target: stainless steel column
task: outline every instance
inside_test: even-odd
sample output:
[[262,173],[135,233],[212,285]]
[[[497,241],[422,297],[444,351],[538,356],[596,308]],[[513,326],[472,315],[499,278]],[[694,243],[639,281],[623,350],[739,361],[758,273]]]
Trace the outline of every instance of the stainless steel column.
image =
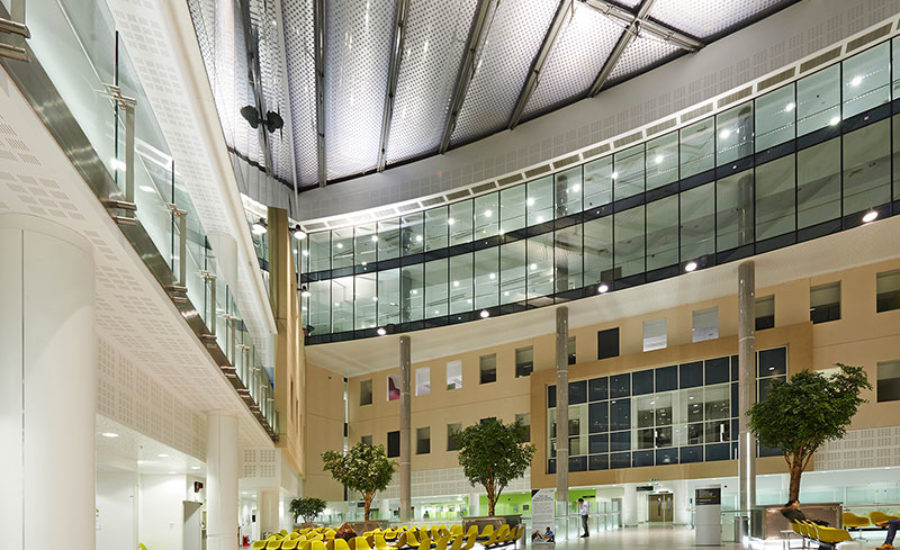
[[566,306],[559,306],[556,311],[556,329],[555,358],[557,374],[556,389],[556,409],[557,413],[556,446],[556,458],[557,504],[556,513],[568,514],[568,459],[569,455],[568,440],[568,322],[568,310]]
[[410,340],[409,336],[400,336],[400,366],[401,372],[400,419],[400,458],[399,462],[400,484],[400,522],[410,522],[411,502],[411,403],[410,396],[411,374],[411,359]]
[[739,396],[739,507],[742,515],[749,515],[749,510],[755,506],[755,466],[756,450],[755,439],[749,429],[747,412],[755,400],[756,365],[755,342],[755,265],[753,261],[745,261],[738,266],[738,300],[739,386],[738,390]]

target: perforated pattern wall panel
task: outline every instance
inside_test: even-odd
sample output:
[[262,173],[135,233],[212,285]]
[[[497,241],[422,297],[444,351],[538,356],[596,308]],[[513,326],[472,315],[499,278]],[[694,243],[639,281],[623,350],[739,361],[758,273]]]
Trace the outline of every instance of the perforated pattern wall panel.
[[[421,470],[415,470],[411,472],[411,493],[413,497],[423,497],[437,495],[457,495],[471,492],[471,485],[465,476],[462,468],[452,468]],[[530,490],[530,467],[522,476],[510,482],[504,491],[513,492],[522,492]],[[399,498],[399,475],[395,475],[384,492],[380,493],[381,498]]]
[[654,38],[638,37],[633,40],[626,48],[619,61],[609,76],[611,82],[633,75],[655,64],[680,51],[677,47]]
[[308,185],[316,182],[318,178],[317,155],[315,84],[314,17],[313,0],[291,0],[282,2],[286,62],[287,66],[292,127],[284,131],[293,131],[294,153],[297,168],[298,185]]
[[534,57],[540,47],[558,4],[555,0],[503,0],[495,11],[484,41],[477,52],[476,72],[470,85],[451,140],[454,145],[500,130],[505,126],[513,109]]
[[[233,103],[224,105],[226,110],[224,115],[220,112],[220,117],[225,118],[231,129],[231,140],[230,145],[245,155],[252,161],[265,167],[265,161],[260,150],[258,133],[256,129],[251,128],[249,124],[240,114],[240,108],[249,105],[255,105],[252,83],[249,78],[249,65],[246,53],[246,45],[243,33],[240,29],[241,22],[238,18],[235,23],[237,32],[234,37],[234,90]],[[230,138],[226,130],[226,142]],[[222,71],[220,66],[218,73],[221,77]]]
[[885,427],[878,428],[848,431],[841,440],[827,442],[816,452],[816,470],[832,470],[883,467],[892,467],[900,465],[900,427]]
[[525,116],[530,117],[572,100],[579,99],[591,85],[623,31],[622,26],[615,23],[598,11],[580,3],[575,3],[574,15],[567,18],[541,74],[539,83],[531,97],[525,111]]
[[413,0],[407,19],[405,44],[395,100],[387,152],[387,162],[400,161],[438,148],[442,129],[447,118],[455,81],[476,6],[477,0],[461,0],[450,2],[443,0]]
[[333,0],[326,3],[326,94],[325,98],[327,167],[329,180],[362,172],[376,166],[380,139],[385,91],[387,84],[395,5],[393,0]]
[[702,39],[722,33],[744,24],[747,20],[767,11],[792,3],[792,0],[731,0],[727,1],[717,0],[656,0],[649,13],[650,17],[660,22],[671,26],[683,32]]

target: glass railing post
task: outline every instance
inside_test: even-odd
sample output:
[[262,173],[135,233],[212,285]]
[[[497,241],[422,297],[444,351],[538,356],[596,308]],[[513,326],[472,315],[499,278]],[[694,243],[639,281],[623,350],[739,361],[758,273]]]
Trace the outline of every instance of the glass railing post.
[[9,20],[0,19],[0,33],[16,35],[10,39],[9,43],[0,42],[0,57],[3,57],[28,62],[28,57],[24,47],[25,39],[30,37],[30,33],[25,23],[25,0],[11,0]]
[[166,203],[175,219],[177,225],[179,245],[178,250],[179,257],[178,266],[178,279],[177,286],[184,288],[187,286],[186,270],[187,266],[187,241],[186,218],[188,212],[179,208],[173,203]]

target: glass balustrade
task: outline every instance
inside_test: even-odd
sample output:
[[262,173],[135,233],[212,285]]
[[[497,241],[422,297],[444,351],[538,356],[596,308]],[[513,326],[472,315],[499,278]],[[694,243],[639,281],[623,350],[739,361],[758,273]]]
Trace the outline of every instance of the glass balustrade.
[[691,269],[709,267],[859,226],[866,214],[882,218],[900,213],[900,119],[900,99],[900,70],[891,58],[900,54],[900,37],[871,46],[841,61],[672,131],[583,164],[478,197],[392,219],[310,234],[300,248],[302,283],[309,291],[302,304],[309,344],[375,336],[377,328],[389,324],[399,331],[417,330],[524,310],[672,277]]

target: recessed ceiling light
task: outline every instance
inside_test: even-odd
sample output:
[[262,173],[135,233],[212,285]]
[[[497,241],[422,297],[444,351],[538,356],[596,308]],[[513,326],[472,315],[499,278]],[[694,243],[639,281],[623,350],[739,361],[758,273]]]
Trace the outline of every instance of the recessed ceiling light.
[[532,197],[528,197],[526,201],[527,206],[533,206],[535,203],[535,199]]
[[163,453],[156,455],[160,458],[167,458],[170,456],[167,454]]
[[387,332],[385,328],[383,327],[379,327],[376,332],[379,336],[383,336],[387,334]]
[[251,227],[251,230],[253,234],[260,236],[267,233],[267,225],[264,219],[260,218],[260,219],[253,223]]
[[448,225],[454,225],[455,221],[453,218],[448,218],[448,222],[447,220]]
[[722,130],[721,130],[719,134],[720,139],[727,139],[729,138],[731,134],[731,130],[727,128]]
[[200,466],[193,466],[192,465],[191,470],[199,470],[201,469]]
[[115,438],[119,437],[119,434],[111,432],[104,432],[100,434],[102,437],[109,438]]
[[294,238],[301,241],[305,239],[307,235],[300,227],[301,226],[297,225],[291,230],[291,232]]
[[796,106],[794,102],[789,102],[789,103],[785,105],[784,110],[785,112],[789,112],[793,111]]
[[691,261],[686,264],[684,268],[686,272],[692,272],[697,269],[698,265],[695,261]]
[[487,310],[482,310],[480,313],[480,317],[483,318],[487,318],[490,316],[490,312]]
[[598,292],[602,294],[602,293],[606,293],[609,289],[609,286],[605,283],[601,283],[598,287]]
[[493,213],[492,210],[489,209],[484,212],[485,217],[491,217]]
[[173,471],[169,471],[168,473],[167,471],[168,475],[176,475],[177,472]]
[[859,75],[855,76],[854,76],[850,82],[851,87],[858,87],[861,83],[863,79],[863,77]]
[[829,121],[829,125],[834,126],[835,126],[840,123],[841,120],[839,116],[833,116]]
[[873,221],[877,219],[879,214],[878,211],[873,210],[869,210],[862,218],[863,223],[868,223]]

